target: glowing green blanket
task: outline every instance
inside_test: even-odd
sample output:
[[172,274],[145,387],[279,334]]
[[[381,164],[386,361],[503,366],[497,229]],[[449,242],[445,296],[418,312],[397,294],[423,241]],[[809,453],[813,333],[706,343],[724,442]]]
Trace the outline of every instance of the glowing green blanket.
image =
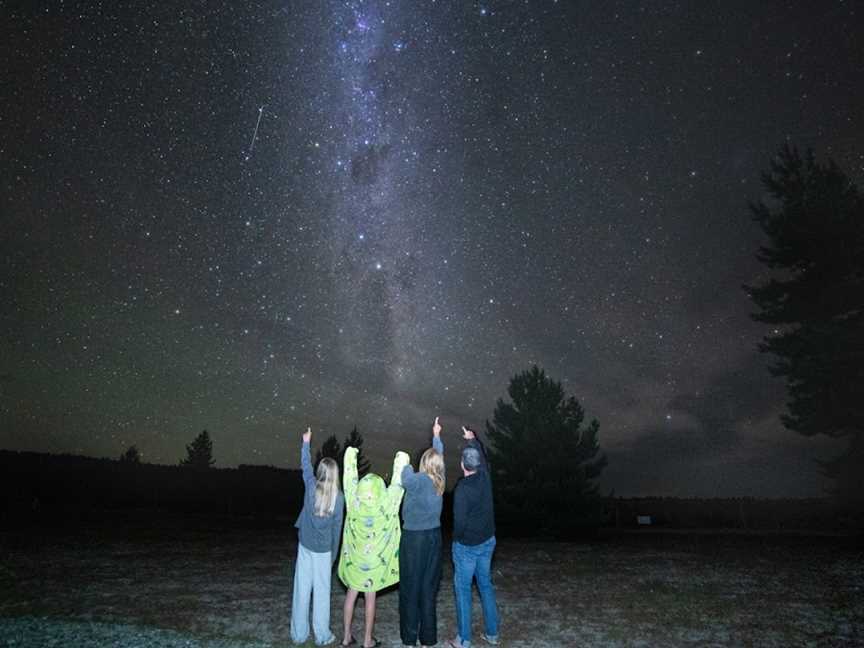
[[398,552],[401,535],[399,508],[404,491],[401,484],[401,469],[410,462],[408,454],[400,451],[395,456],[389,488],[380,476],[368,473],[358,483],[357,462],[357,448],[350,447],[345,450],[343,484],[346,506],[346,514],[338,572],[338,576],[347,587],[360,591],[377,591],[399,582],[399,567]]

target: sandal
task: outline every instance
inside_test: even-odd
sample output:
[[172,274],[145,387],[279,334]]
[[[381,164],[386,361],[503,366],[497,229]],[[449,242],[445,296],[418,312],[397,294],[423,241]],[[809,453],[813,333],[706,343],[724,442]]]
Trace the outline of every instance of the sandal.
[[371,646],[366,646],[364,642],[363,647],[364,648],[375,648],[381,645],[381,641],[377,638],[373,636],[373,642]]
[[340,645],[345,647],[355,645],[357,642],[356,638],[352,635],[349,642],[347,644],[345,643],[340,643]]

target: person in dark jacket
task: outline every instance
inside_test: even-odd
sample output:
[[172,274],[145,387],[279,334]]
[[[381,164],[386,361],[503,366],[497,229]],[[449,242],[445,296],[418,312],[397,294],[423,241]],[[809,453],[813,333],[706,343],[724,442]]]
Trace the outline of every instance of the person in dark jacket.
[[313,476],[310,450],[311,427],[302,436],[301,462],[304,485],[304,504],[295,524],[298,529],[298,553],[295,565],[294,586],[291,615],[290,630],[292,641],[299,644],[307,641],[309,634],[309,604],[312,597],[312,622],[316,645],[334,644],[336,638],[330,629],[330,600],[332,567],[338,552],[344,512],[344,498],[339,488],[339,468],[332,458],[323,458],[319,463],[317,471]]
[[476,578],[480,595],[485,631],[482,636],[486,642],[494,645],[498,643],[498,614],[495,592],[491,577],[491,562],[496,543],[492,486],[485,450],[473,431],[463,426],[462,431],[467,444],[462,452],[461,465],[463,476],[456,485],[453,498],[453,509],[454,519],[452,552],[458,635],[448,642],[452,648],[471,648],[471,636],[472,582]]

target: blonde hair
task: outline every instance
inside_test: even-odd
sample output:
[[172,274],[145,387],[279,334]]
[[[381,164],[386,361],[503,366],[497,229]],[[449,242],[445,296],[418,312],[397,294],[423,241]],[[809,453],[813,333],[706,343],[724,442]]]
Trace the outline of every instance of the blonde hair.
[[326,457],[321,459],[316,471],[316,483],[314,501],[314,515],[320,517],[332,515],[335,509],[336,502],[339,491],[339,483],[338,466],[332,458]]
[[423,454],[419,463],[419,471],[429,476],[432,481],[438,495],[442,495],[445,488],[445,470],[443,456],[433,448],[429,448]]

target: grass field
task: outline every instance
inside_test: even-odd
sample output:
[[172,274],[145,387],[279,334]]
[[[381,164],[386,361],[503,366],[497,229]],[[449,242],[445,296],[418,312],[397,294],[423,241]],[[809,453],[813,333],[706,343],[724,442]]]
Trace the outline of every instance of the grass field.
[[[629,535],[592,543],[555,543],[500,540],[494,564],[503,646],[864,646],[864,558],[851,542],[822,537],[715,534]],[[214,522],[174,523],[125,520],[112,525],[90,524],[67,530],[4,532],[0,568],[0,646],[160,646],[254,647],[290,645],[288,625],[296,535],[288,524],[266,528],[227,526]],[[376,634],[386,646],[399,646],[397,591],[379,596]],[[448,553],[438,602],[439,644],[455,633],[452,576]],[[338,634],[343,591],[334,576],[331,625]],[[475,644],[480,646],[481,617],[475,595]],[[356,635],[362,627],[362,605],[357,605]]]

